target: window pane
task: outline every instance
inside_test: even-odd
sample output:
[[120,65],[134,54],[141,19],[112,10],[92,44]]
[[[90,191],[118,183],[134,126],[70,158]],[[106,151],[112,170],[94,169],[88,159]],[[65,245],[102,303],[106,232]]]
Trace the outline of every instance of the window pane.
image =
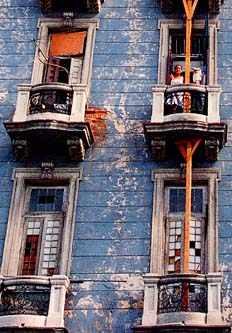
[[39,212],[37,211],[43,212],[62,211],[63,200],[64,194],[64,189],[57,189],[42,188],[38,189],[32,189],[31,194],[29,206],[29,210],[33,212]]
[[32,275],[36,274],[36,268],[38,249],[39,239],[39,235],[27,235],[25,247],[23,262],[22,275]]
[[47,227],[45,237],[46,241],[44,243],[44,247],[42,250],[42,261],[41,263],[43,272],[46,272],[46,274],[42,273],[44,275],[48,275],[57,274],[58,272],[58,265],[59,257],[60,245],[62,229],[62,219],[57,219],[55,220],[49,220],[46,224],[50,227]]
[[[178,188],[172,189],[171,187],[170,191],[169,200],[169,212],[174,213],[180,213],[185,211],[185,189],[183,188]],[[192,212],[195,213],[203,213],[203,189],[201,188],[195,188],[193,189],[192,190]]]
[[[184,55],[185,53],[185,38],[184,31],[182,30],[176,30],[171,31],[171,46],[172,54],[175,55]],[[192,41],[191,54],[194,55],[204,55],[205,52],[204,49],[207,37],[205,37],[204,31],[198,30],[199,31],[193,30]]]
[[170,189],[169,204],[169,211],[173,213],[182,212],[184,212],[185,208],[185,189],[178,188],[180,189],[175,188],[177,189]]

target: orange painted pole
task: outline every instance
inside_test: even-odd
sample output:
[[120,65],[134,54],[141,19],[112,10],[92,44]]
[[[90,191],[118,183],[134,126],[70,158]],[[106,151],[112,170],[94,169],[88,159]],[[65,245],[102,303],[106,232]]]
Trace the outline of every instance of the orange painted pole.
[[176,142],[176,144],[181,154],[184,159],[186,164],[185,187],[185,194],[186,192],[185,201],[185,211],[183,231],[183,249],[182,254],[183,252],[182,271],[184,273],[189,273],[189,264],[190,242],[190,233],[191,211],[191,205],[192,197],[191,199],[192,185],[192,159],[195,152],[197,148],[201,142],[201,139],[186,139],[184,140],[180,140]]
[[190,232],[191,210],[191,203],[192,181],[192,144],[189,140],[186,144],[186,185],[185,212],[184,224],[183,237],[183,273],[188,273],[189,271],[189,262],[190,244],[189,239],[190,241]]
[[[191,48],[192,28],[192,21],[193,17],[198,1],[199,0],[183,0],[183,5],[185,10],[186,18],[186,25],[185,46],[185,82],[186,84],[190,83],[191,62]],[[184,112],[190,112],[191,106],[191,95],[187,92],[184,97],[185,103]]]
[[192,20],[191,16],[189,19],[187,16],[186,23],[186,38],[185,55],[185,82],[186,84],[190,83],[191,62],[191,43],[192,25]]
[[[182,273],[189,273],[189,267],[190,245],[190,229],[191,219],[192,189],[192,161],[193,155],[200,143],[202,139],[197,139],[193,140],[189,139],[190,140],[181,140],[176,143],[180,152],[182,155],[186,163],[186,175],[185,180],[186,184],[185,199],[185,212],[183,230],[183,245],[182,252],[183,256],[182,267]],[[182,286],[182,290],[181,301],[182,299],[181,308],[182,311],[187,311],[189,307],[189,282],[184,280]]]

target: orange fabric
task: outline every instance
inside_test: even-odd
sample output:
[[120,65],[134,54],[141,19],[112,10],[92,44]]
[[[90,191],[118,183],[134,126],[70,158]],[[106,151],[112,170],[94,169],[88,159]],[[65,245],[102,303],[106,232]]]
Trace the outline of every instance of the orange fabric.
[[60,33],[52,33],[51,36],[51,40],[49,52],[49,56],[69,56],[82,55],[84,52],[84,45],[86,36],[86,32],[64,32]]

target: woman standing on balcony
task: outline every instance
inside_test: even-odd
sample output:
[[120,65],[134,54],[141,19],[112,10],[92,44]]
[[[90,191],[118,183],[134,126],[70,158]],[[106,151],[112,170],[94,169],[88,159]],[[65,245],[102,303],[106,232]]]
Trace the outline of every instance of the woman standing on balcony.
[[182,74],[182,66],[179,64],[177,64],[174,69],[174,73],[171,73],[170,76],[170,84],[172,85],[183,84],[184,82],[184,76]]
[[[179,112],[183,112],[183,92],[175,92],[177,93],[172,93],[167,95],[166,102],[165,104],[168,106],[167,109],[166,114],[174,113]],[[171,73],[170,76],[170,84],[173,85],[179,85],[184,83],[184,77],[182,73],[182,66],[179,64],[177,64],[174,69],[174,73]]]

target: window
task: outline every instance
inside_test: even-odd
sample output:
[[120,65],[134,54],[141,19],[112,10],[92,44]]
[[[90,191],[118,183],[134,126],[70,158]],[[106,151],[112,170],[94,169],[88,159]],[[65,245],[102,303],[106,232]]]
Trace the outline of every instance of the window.
[[[208,56],[207,52],[208,48],[207,46],[208,42],[208,38],[206,35],[206,31],[202,30],[198,30],[194,29],[192,33],[192,38],[191,61],[191,68],[200,68],[202,72],[202,79],[201,83],[204,84],[206,83],[207,75],[207,60]],[[167,74],[170,74],[174,69],[177,64],[181,64],[184,69],[185,65],[185,31],[182,29],[171,29],[169,32],[169,41],[168,64],[168,69]],[[191,73],[190,81],[193,82],[193,70]]]
[[[166,273],[180,273],[182,264],[183,233],[185,202],[185,187],[169,186],[165,187],[165,194],[166,198],[165,202],[166,230],[166,251],[167,255],[166,262]],[[205,268],[204,262],[205,256],[205,231],[206,223],[207,187],[195,186],[192,189],[192,218],[190,224],[190,248],[189,267],[190,271],[198,273],[203,273]]]
[[[219,24],[217,20],[209,20],[208,29],[205,26],[205,20],[194,20],[193,27],[193,34],[191,56],[191,67],[200,67],[204,74],[202,82],[204,84],[213,85],[217,84],[217,31],[219,27]],[[184,65],[184,54],[185,44],[184,37],[185,33],[183,23],[183,21],[175,19],[159,20],[160,36],[159,65],[158,78],[158,84],[166,84],[168,75],[172,71],[174,66],[178,63]]]
[[73,32],[58,32],[49,34],[49,42],[50,46],[48,52],[48,60],[44,68],[43,82],[57,82],[70,84],[75,83],[81,83],[81,75],[84,56],[85,48],[86,37],[87,35],[86,31],[75,31]]
[[61,248],[61,244],[63,225],[63,217],[66,193],[67,188],[51,187],[27,187],[26,202],[28,202],[28,207],[25,214],[24,221],[24,235],[22,243],[22,257],[21,262],[22,266],[19,273],[23,275],[51,275],[59,273],[59,259]]
[[90,82],[92,63],[94,42],[95,38],[95,32],[98,26],[98,20],[92,19],[73,19],[71,28],[65,26],[63,19],[52,19],[44,18],[39,21],[39,27],[38,40],[35,55],[32,78],[32,85],[43,83],[59,82],[69,84],[82,84],[89,85]]
[[[150,272],[162,275],[181,272],[182,258],[183,227],[185,204],[185,195],[184,180],[180,178],[180,174],[178,170],[172,169],[156,170],[153,175],[154,185],[153,213],[152,232],[151,261]],[[193,169],[192,208],[192,216],[190,228],[190,254],[189,265],[190,271],[198,273],[216,272],[218,270],[217,227],[217,183],[219,176],[219,172],[215,169]]]
[[7,275],[35,275],[50,276],[56,274],[67,274],[69,270],[70,258],[75,217],[75,210],[76,194],[78,190],[78,183],[81,176],[81,170],[72,168],[68,169],[56,169],[52,179],[41,179],[41,174],[39,169],[16,169],[14,175],[15,182],[10,210],[4,250],[4,257],[2,267],[2,274]]

